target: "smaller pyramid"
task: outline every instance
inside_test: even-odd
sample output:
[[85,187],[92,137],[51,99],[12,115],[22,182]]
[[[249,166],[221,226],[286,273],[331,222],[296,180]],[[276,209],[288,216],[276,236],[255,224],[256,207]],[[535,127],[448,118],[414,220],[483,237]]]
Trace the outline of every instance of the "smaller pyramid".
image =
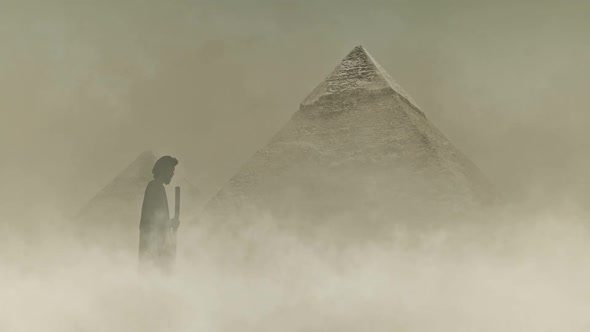
[[[100,246],[107,245],[112,248],[119,248],[128,247],[128,249],[135,250],[137,244],[141,207],[146,186],[153,179],[152,172],[153,166],[160,156],[151,151],[144,151],[124,169],[106,186],[95,195],[77,215],[76,220],[82,232],[89,241]],[[175,175],[170,184],[166,188],[170,208],[174,206],[174,186],[180,186],[183,194],[181,216],[192,213],[191,207],[197,206],[200,195],[199,191],[191,182],[187,180],[180,162],[175,171]],[[173,213],[173,207],[169,212]]]

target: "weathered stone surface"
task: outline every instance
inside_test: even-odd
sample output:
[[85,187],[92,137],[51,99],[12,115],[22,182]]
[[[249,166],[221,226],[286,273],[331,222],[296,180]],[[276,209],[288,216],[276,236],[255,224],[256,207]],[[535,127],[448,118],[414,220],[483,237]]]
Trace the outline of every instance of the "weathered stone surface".
[[[429,121],[411,98],[382,68],[363,47],[358,46],[336,68],[302,103],[299,110],[268,144],[254,155],[208,204],[207,212],[212,214],[251,208],[285,218],[294,217],[299,226],[309,222],[315,225],[330,224],[330,220],[339,220],[338,228],[349,228],[356,231],[367,227],[369,221],[379,224],[418,219],[424,220],[436,218],[441,212],[458,213],[492,198],[492,188],[478,168],[469,160],[436,128]],[[343,225],[344,220],[355,220],[352,225]]]
[[323,82],[315,88],[313,92],[302,102],[302,105],[310,105],[316,102],[321,98],[329,95],[343,93],[361,89],[368,90],[373,90],[390,89],[401,97],[420,113],[422,113],[409,95],[393,79],[373,58],[363,46],[358,46],[353,49]]

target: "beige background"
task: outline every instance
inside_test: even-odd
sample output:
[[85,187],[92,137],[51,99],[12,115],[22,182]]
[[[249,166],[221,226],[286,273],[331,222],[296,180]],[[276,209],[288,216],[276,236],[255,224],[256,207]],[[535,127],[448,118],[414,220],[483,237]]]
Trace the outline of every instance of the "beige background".
[[[0,331],[123,331],[140,332],[185,331],[467,331],[589,331],[590,257],[588,220],[590,115],[588,101],[590,5],[572,1],[540,1],[366,0],[264,1],[230,0],[18,1],[0,1],[0,265]],[[142,151],[151,148],[177,156],[203,190],[211,194],[297,110],[300,101],[357,45],[362,43],[418,103],[429,118],[497,184],[516,205],[466,226],[411,236],[401,231],[392,232],[389,244],[341,248],[322,243],[315,246],[280,229],[280,222],[265,213],[245,222],[253,227],[246,232],[221,238],[209,237],[200,227],[182,227],[179,236],[177,272],[173,278],[137,278],[137,254],[126,255],[73,235],[70,222],[60,214],[73,214]]]
[[130,1],[120,2],[90,1],[1,2],[0,11],[0,147],[3,157],[0,166],[2,213],[19,213],[40,201],[68,214],[76,210],[143,150],[151,148],[177,156],[203,191],[212,193],[297,110],[299,103],[355,45],[362,44],[419,104],[428,117],[512,199],[533,198],[536,203],[565,200],[586,204],[590,188],[586,170],[590,167],[587,96],[590,45],[587,41],[589,4],[542,1],[519,2],[505,1],[252,1]]

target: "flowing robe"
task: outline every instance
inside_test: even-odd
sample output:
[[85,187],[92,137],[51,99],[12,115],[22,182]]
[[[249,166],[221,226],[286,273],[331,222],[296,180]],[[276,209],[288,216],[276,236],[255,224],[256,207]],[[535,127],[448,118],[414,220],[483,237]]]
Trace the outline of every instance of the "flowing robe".
[[168,242],[170,234],[170,217],[166,192],[163,184],[153,179],[146,187],[141,213],[139,244],[139,260],[140,270],[145,270],[151,268],[156,268],[164,272],[168,272],[171,266],[172,259]]

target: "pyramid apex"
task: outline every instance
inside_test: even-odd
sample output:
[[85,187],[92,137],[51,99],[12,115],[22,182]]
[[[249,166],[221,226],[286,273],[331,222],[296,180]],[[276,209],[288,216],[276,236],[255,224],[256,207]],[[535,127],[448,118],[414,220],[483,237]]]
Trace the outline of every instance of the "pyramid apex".
[[157,154],[152,150],[144,150],[139,154],[138,159],[140,158],[142,159],[153,158],[157,158]]
[[391,89],[400,96],[413,108],[423,115],[411,97],[393,79],[378,62],[374,59],[363,45],[359,45],[354,47],[342,61],[322,83],[314,89],[310,95],[303,100],[302,105],[310,105],[314,103],[324,96],[358,90],[372,90]]
[[367,48],[362,45],[357,45],[359,46],[354,47],[352,51],[348,54],[356,53],[360,53],[367,57],[369,62],[373,64],[377,67],[378,71],[383,72],[383,74],[388,75],[386,71],[381,67],[367,49]]

